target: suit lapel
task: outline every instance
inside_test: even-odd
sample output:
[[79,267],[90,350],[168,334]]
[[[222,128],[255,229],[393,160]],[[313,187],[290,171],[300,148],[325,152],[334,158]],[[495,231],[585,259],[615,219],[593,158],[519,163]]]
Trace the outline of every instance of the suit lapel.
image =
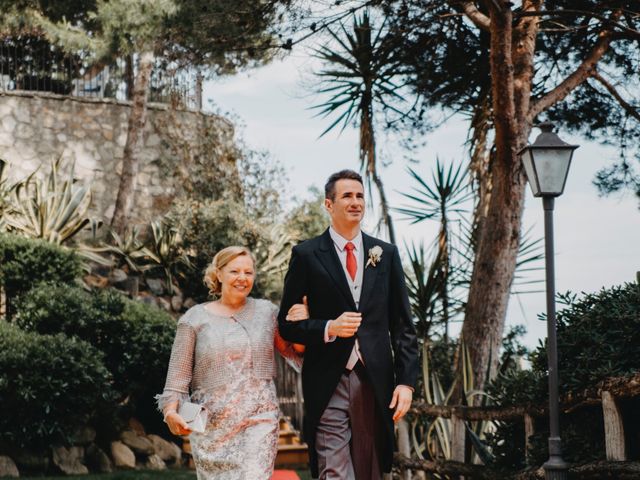
[[362,311],[367,301],[372,293],[372,291],[379,269],[372,266],[365,267],[368,261],[368,252],[375,244],[375,239],[363,233],[362,235],[363,241],[364,262],[363,281],[360,300],[359,303],[359,310]]
[[315,253],[320,262],[332,278],[334,282],[348,303],[354,311],[356,310],[354,301],[343,268],[328,230],[328,228],[321,238],[320,246]]

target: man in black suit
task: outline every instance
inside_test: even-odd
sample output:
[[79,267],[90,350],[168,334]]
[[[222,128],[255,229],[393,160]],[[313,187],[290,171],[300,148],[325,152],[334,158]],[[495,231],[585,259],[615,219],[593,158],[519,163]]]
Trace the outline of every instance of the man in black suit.
[[[393,422],[401,418],[409,409],[418,372],[418,350],[400,258],[396,247],[361,232],[360,226],[365,210],[364,189],[361,176],[349,169],[331,175],[325,187],[325,206],[331,218],[331,226],[320,236],[301,243],[293,248],[288,272],[286,276],[279,318],[279,330],[284,339],[306,345],[302,376],[305,405],[304,436],[310,447],[311,472],[322,480],[337,479],[378,480],[391,469],[394,437]],[[291,322],[286,319],[290,306],[304,302],[308,304],[309,318],[304,321]]]

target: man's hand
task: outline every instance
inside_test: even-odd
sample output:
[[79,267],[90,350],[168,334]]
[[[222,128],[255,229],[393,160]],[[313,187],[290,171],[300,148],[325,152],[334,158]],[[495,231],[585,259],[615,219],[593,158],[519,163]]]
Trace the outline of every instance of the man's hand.
[[288,321],[296,321],[307,320],[309,317],[309,313],[307,297],[306,294],[303,298],[303,304],[296,304],[292,305],[287,314],[286,319]]
[[362,317],[361,313],[357,312],[345,312],[336,319],[329,321],[328,334],[331,337],[340,337],[345,338],[352,337],[357,331],[361,323]]
[[399,385],[394,389],[392,400],[389,406],[390,409],[396,408],[393,417],[393,421],[396,422],[402,418],[406,414],[409,409],[411,405],[412,399],[412,389],[405,385]]

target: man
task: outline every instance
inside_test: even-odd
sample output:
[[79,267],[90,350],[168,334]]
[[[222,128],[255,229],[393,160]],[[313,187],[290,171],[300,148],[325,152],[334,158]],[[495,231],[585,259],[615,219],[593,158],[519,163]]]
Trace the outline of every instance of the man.
[[[331,175],[325,187],[325,207],[331,218],[331,226],[321,235],[294,247],[285,283],[279,318],[280,334],[287,340],[306,345],[302,376],[305,405],[304,436],[310,448],[311,471],[314,477],[323,480],[336,479],[379,480],[384,472],[390,472],[393,452],[393,422],[401,418],[409,408],[418,371],[417,343],[400,258],[396,247],[361,232],[360,227],[365,211],[364,189],[361,176],[349,169]],[[306,321],[290,322],[285,319],[290,306],[304,302],[308,305],[309,317]]]

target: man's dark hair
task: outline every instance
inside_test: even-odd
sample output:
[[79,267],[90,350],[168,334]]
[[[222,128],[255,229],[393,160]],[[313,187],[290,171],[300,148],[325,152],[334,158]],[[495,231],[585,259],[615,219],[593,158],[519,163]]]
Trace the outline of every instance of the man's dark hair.
[[346,179],[353,180],[357,181],[363,185],[363,181],[361,175],[352,170],[346,169],[335,173],[330,176],[325,185],[325,198],[334,201],[335,199],[335,185],[338,180]]

